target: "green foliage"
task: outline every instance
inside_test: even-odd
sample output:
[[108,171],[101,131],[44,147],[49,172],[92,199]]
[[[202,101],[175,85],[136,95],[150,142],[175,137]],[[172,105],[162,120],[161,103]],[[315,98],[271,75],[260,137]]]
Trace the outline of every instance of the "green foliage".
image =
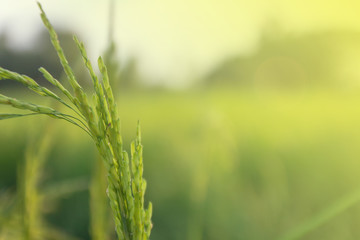
[[[30,77],[0,68],[0,79],[8,79],[20,82],[39,95],[52,98],[74,111],[76,115],[68,115],[52,108],[31,103],[0,95],[0,104],[9,105],[15,108],[31,111],[35,114],[44,114],[57,119],[63,119],[81,128],[91,136],[103,160],[108,175],[108,195],[115,223],[118,239],[148,239],[152,228],[151,220],[152,208],[151,202],[146,210],[144,206],[144,196],[147,182],[142,178],[143,169],[142,149],[139,124],[137,131],[137,136],[131,148],[131,159],[124,150],[120,130],[120,121],[117,107],[109,80],[106,67],[101,57],[97,60],[102,77],[102,85],[97,77],[89,60],[83,44],[75,36],[74,38],[93,82],[94,90],[93,98],[94,102],[90,102],[86,93],[77,81],[61,47],[56,33],[39,3],[42,19],[50,35],[51,41],[56,51],[73,91],[74,95],[69,92],[62,84],[43,68],[40,69],[46,79],[63,93],[75,107],[70,106],[64,100],[48,89],[39,85]],[[2,115],[2,119],[22,116],[6,114]]]

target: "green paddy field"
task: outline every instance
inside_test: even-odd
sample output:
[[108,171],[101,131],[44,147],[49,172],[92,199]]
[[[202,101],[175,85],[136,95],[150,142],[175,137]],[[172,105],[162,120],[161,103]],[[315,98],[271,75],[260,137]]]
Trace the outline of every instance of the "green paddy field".
[[[218,90],[163,92],[121,92],[118,99],[120,113],[122,117],[122,130],[125,147],[129,145],[135,134],[137,120],[141,121],[144,150],[144,174],[148,184],[146,199],[152,201],[154,207],[152,240],[224,240],[229,239],[258,240],[296,239],[319,240],[343,240],[360,239],[360,138],[360,91],[320,91]],[[46,160],[43,183],[45,189],[56,191],[57,183],[66,181],[89,182],[97,153],[90,138],[78,128],[59,120],[52,120],[51,124],[53,129],[51,149]],[[48,117],[37,116],[0,121],[0,194],[16,192],[17,170],[23,164],[26,144],[47,129]],[[49,204],[46,219],[60,230],[80,239],[89,239],[89,215],[88,190],[84,188],[67,194],[58,196]],[[9,112],[13,110],[2,106],[0,112]]]

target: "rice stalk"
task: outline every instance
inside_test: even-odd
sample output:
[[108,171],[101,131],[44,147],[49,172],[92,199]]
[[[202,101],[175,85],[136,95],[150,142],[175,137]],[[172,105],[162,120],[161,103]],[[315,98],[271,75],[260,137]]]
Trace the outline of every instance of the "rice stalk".
[[46,229],[44,220],[42,214],[42,207],[44,203],[44,197],[41,193],[39,187],[40,184],[43,179],[44,166],[46,158],[48,154],[52,140],[52,126],[48,124],[46,133],[44,137],[42,137],[41,141],[29,141],[25,153],[25,163],[22,167],[19,177],[21,180],[21,198],[23,205],[22,219],[23,237],[24,240],[42,239],[46,239]]
[[[63,119],[81,128],[91,136],[103,160],[104,166],[107,172],[108,183],[107,192],[115,224],[118,240],[149,239],[152,226],[151,220],[152,210],[151,202],[145,210],[144,197],[147,182],[143,179],[143,163],[140,125],[138,124],[136,139],[131,146],[131,158],[123,149],[122,139],[120,129],[120,120],[115,99],[110,84],[107,69],[101,57],[97,61],[101,73],[102,83],[98,79],[87,56],[84,45],[75,36],[74,38],[93,83],[93,102],[89,101],[86,93],[78,82],[72,70],[60,45],[57,35],[39,3],[41,18],[50,35],[51,41],[57,53],[62,66],[72,89],[73,94],[43,68],[39,68],[46,79],[52,84],[70,100],[70,104],[51,91],[39,85],[29,77],[0,68],[0,79],[8,79],[20,82],[39,95],[52,98],[75,112],[77,116],[65,114],[55,109],[16,99],[0,94],[0,104],[7,105],[16,108],[30,111],[34,114],[44,114],[57,119]],[[3,114],[1,119],[24,116],[29,114],[18,115]]]
[[110,226],[109,219],[109,213],[107,205],[106,186],[107,188],[106,177],[105,179],[106,172],[102,159],[96,158],[94,166],[94,169],[90,186],[90,213],[91,211],[90,220],[90,233],[93,240],[110,240],[109,227]]

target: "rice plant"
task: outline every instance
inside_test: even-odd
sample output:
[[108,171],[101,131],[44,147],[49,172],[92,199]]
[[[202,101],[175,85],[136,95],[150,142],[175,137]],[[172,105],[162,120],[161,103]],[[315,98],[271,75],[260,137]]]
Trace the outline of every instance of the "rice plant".
[[89,201],[90,207],[90,233],[93,240],[107,240],[111,239],[110,233],[110,229],[111,225],[109,219],[110,214],[107,204],[106,189],[107,185],[105,177],[105,170],[104,165],[101,158],[96,158],[90,186],[90,197]]
[[30,113],[18,114],[0,114],[0,119],[5,119],[40,114],[67,121],[81,128],[92,138],[103,160],[107,173],[108,183],[107,192],[115,224],[115,228],[118,238],[122,240],[149,239],[152,226],[151,220],[152,210],[151,202],[146,210],[144,204],[144,196],[147,182],[143,179],[143,163],[140,127],[138,123],[136,138],[131,145],[130,157],[124,150],[120,130],[120,121],[116,103],[109,81],[107,69],[101,57],[98,60],[98,66],[101,73],[102,81],[97,76],[89,60],[83,43],[74,36],[74,41],[78,47],[86,67],[92,80],[94,89],[93,88],[92,102],[77,80],[70,66],[60,45],[57,35],[39,3],[41,18],[49,33],[53,45],[57,53],[72,90],[72,93],[66,88],[45,69],[41,67],[39,70],[47,80],[59,90],[69,100],[66,101],[48,88],[41,86],[29,77],[0,67],[0,80],[7,79],[20,82],[34,92],[42,96],[54,99],[71,110],[74,114],[67,114],[53,108],[20,100],[0,94],[0,104],[8,105],[14,108],[31,111]]
[[[16,240],[41,240],[46,239],[57,240],[66,239],[73,240],[78,239],[60,231],[50,224],[45,221],[45,213],[49,211],[49,206],[53,205],[60,197],[63,197],[75,192],[82,191],[87,189],[87,183],[81,179],[72,180],[48,185],[44,186],[45,163],[53,141],[53,126],[49,125],[50,121],[45,124],[44,130],[31,135],[26,148],[25,153],[24,161],[19,164],[18,171],[18,180],[15,194],[9,191],[0,193],[0,240],[5,240],[9,239]],[[40,136],[41,139],[36,139]]]

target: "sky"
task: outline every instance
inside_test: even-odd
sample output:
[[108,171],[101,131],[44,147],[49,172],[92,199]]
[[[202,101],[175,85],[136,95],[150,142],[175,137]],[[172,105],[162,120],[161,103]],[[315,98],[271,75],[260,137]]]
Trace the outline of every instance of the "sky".
[[[284,30],[293,33],[302,33],[335,29],[360,30],[360,1],[348,0],[337,1],[311,0],[208,0],[115,0],[114,39],[119,49],[119,56],[123,59],[134,57],[138,59],[141,72],[148,77],[149,84],[164,85],[171,87],[183,87],[190,84],[229,56],[249,53],[255,50],[263,29],[270,24],[275,22]],[[110,0],[40,0],[43,7],[55,29],[69,29],[82,37],[93,61],[105,51],[108,41],[109,6]],[[36,35],[43,28],[36,2],[32,0],[0,0],[0,33],[6,31],[11,37],[11,45],[17,48],[29,48]]]

